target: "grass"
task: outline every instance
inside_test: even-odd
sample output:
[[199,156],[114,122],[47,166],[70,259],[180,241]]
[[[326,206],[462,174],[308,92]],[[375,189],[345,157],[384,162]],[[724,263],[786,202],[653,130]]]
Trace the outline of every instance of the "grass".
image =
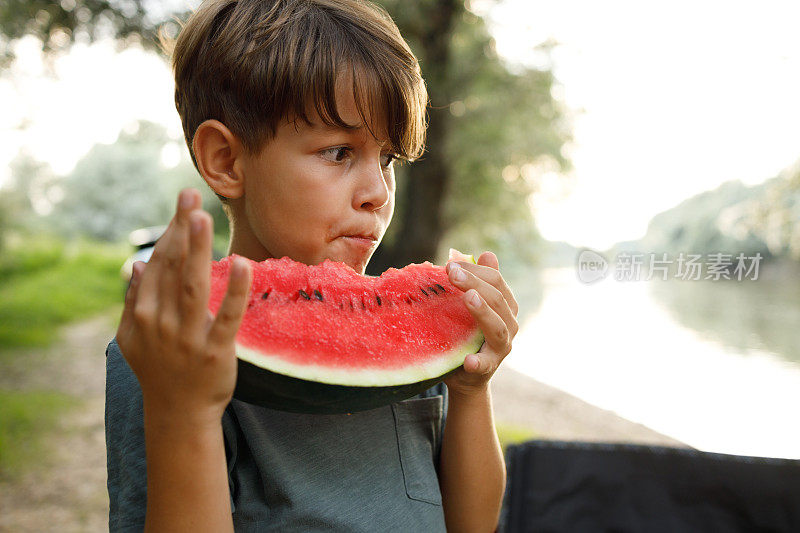
[[0,283],[4,283],[16,276],[33,273],[51,266],[62,258],[65,247],[63,242],[45,238],[38,238],[32,242],[18,243],[10,249],[4,250],[0,255]]
[[0,390],[0,478],[14,478],[38,462],[48,462],[46,438],[55,431],[55,426],[63,414],[78,405],[79,399],[62,393],[47,391],[39,391],[13,392]]
[[42,239],[4,251],[0,261],[0,348],[42,347],[52,342],[59,326],[71,321],[91,316],[108,309],[123,300],[125,286],[120,277],[120,267],[130,251],[126,246],[83,241],[67,245]]
[[[0,372],[13,360],[16,353],[24,354],[26,348],[46,347],[55,339],[61,325],[101,313],[119,315],[126,286],[120,277],[120,267],[131,251],[127,245],[81,241],[68,242],[50,237],[38,235],[17,240],[0,251]],[[61,418],[83,403],[80,399],[58,391],[40,390],[0,390],[0,478],[13,479],[36,466],[49,464],[51,451],[47,440],[65,429],[58,427]]]
[[528,428],[527,427],[504,423],[496,423],[495,426],[504,454],[508,445],[517,444],[537,438],[537,434]]

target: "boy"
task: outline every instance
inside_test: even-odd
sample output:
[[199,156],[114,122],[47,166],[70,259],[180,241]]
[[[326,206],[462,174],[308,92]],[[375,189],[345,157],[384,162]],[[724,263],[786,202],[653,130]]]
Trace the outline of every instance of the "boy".
[[[251,274],[245,261],[234,264],[227,294],[215,318],[207,310],[212,236],[211,217],[200,208],[199,192],[189,188],[180,193],[176,214],[147,264],[137,261],[117,334],[108,347],[106,420],[111,530],[188,531],[443,531],[491,531],[496,527],[505,483],[504,463],[493,423],[488,383],[517,333],[517,304],[503,279],[494,253],[482,253],[477,265],[451,262],[448,273],[486,336],[486,343],[457,373],[420,396],[382,408],[349,415],[302,415],[269,410],[231,399],[237,374],[233,340],[245,309]],[[361,274],[384,233],[394,212],[394,159],[414,160],[423,150],[427,95],[416,60],[387,13],[359,0],[218,0],[205,3],[188,21],[175,44],[176,103],[196,168],[223,202],[231,224],[229,251],[255,260],[286,256],[311,265],[327,259],[345,262]]]

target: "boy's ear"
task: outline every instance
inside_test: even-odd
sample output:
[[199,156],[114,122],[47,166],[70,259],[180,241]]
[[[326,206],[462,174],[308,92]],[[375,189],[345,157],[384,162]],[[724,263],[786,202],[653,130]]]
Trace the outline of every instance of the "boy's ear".
[[239,198],[244,193],[244,184],[240,169],[241,161],[236,161],[244,155],[243,145],[239,140],[224,124],[217,120],[206,120],[197,127],[192,143],[193,150],[200,174],[212,190],[223,197],[232,198]]

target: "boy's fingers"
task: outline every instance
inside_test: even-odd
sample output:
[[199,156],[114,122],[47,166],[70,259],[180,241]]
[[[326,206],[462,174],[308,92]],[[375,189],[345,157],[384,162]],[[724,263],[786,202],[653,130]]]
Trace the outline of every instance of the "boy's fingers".
[[190,212],[197,207],[198,193],[193,189],[185,189],[180,192],[175,216],[173,220],[174,227],[167,239],[160,279],[158,288],[160,297],[159,306],[159,326],[163,334],[170,335],[177,333],[180,323],[180,317],[178,309],[181,290],[183,265],[188,249],[188,220]]
[[491,362],[485,360],[486,355],[476,354],[470,354],[465,358],[464,365],[464,369],[471,374],[477,374],[479,375],[488,373],[493,370]]
[[181,277],[180,304],[182,318],[182,330],[189,335],[194,335],[203,330],[207,322],[208,304],[211,264],[211,229],[213,225],[211,217],[202,210],[195,210],[189,216],[189,254],[184,264],[183,273]]
[[136,306],[137,312],[142,316],[146,315],[155,318],[155,314],[158,307],[159,301],[158,289],[160,284],[160,276],[165,252],[169,245],[169,239],[175,228],[175,219],[173,218],[165,231],[156,242],[152,253],[145,266],[144,270],[141,274],[141,278],[138,289]]
[[[452,265],[456,264],[479,279],[484,281],[499,291],[506,301],[510,310],[515,318],[518,314],[519,306],[510,288],[503,277],[497,269],[487,264],[476,264],[452,261],[447,264],[448,275],[452,269]],[[455,282],[451,276],[451,281],[464,291],[463,285]],[[489,253],[484,253],[479,260],[485,258]],[[469,285],[470,288],[475,285]]]
[[251,271],[249,263],[244,258],[237,258],[233,263],[229,277],[227,290],[208,335],[208,346],[212,353],[217,353],[228,347],[231,342],[235,337],[246,309],[251,279]]
[[164,233],[158,240],[155,245],[153,252],[147,263],[138,289],[136,307],[136,314],[140,317],[152,320],[156,318],[160,298],[158,293],[160,285],[160,280],[166,253],[169,248],[172,234],[175,232],[176,221],[176,217],[173,217]]
[[[504,320],[481,298],[479,293],[474,289],[470,289],[464,296],[468,303],[467,307],[475,319],[485,338],[485,344],[496,354],[502,359],[511,351],[511,340],[513,336]],[[473,295],[478,295],[478,306],[471,303]]]
[[[458,288],[466,292],[471,289],[476,291],[480,296],[481,302],[489,307],[499,316],[511,331],[512,337],[518,332],[518,324],[516,320],[517,311],[515,307],[516,303],[512,295],[507,294],[485,279],[464,268],[451,268],[449,274],[450,281]],[[460,270],[464,275],[464,280],[457,279]],[[498,272],[488,267],[478,267],[490,270],[499,276]],[[501,286],[505,285],[501,278]]]
[[125,297],[124,305],[117,332],[117,337],[123,336],[124,337],[128,335],[132,324],[133,307],[135,306],[136,300],[137,289],[141,279],[141,273],[144,268],[144,263],[140,261],[135,261],[132,266],[132,275]]
[[487,251],[480,255],[477,261],[477,264],[490,267],[496,269],[494,270],[499,270],[499,262],[497,256],[493,252]]
[[145,315],[150,316],[154,315],[158,305],[158,298],[157,289],[159,282],[159,265],[167,237],[172,229],[172,223],[158,240],[151,255],[140,274],[140,280],[138,284],[136,301],[134,307],[137,316],[141,317]]

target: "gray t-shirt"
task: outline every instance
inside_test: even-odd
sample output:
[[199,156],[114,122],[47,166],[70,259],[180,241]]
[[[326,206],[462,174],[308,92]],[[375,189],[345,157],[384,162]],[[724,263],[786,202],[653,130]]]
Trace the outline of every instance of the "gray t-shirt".
[[[441,383],[414,398],[369,411],[337,415],[305,415],[272,410],[234,400],[227,406],[222,419],[234,526],[236,531],[266,531],[429,532],[446,531],[437,472],[447,408],[447,388]],[[143,531],[146,507],[146,468],[141,390],[138,381],[122,355],[115,339],[109,343],[106,353],[106,409],[105,413],[108,483],[110,503],[109,528],[111,532]]]

